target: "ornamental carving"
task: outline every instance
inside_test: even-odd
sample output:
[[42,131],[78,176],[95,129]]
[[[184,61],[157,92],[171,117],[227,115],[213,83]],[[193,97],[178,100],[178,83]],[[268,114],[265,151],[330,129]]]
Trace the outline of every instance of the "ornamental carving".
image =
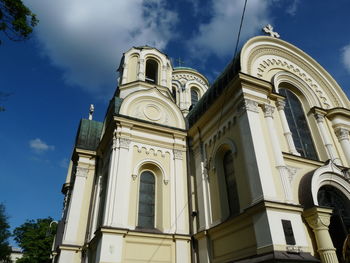
[[76,175],[78,177],[82,177],[87,178],[88,170],[88,168],[81,167],[77,167],[76,172],[75,176]]
[[321,229],[327,230],[330,223],[330,214],[323,214],[315,212],[314,214],[305,218],[307,222],[313,230],[323,230]]
[[131,141],[130,139],[124,138],[120,138],[119,141],[119,147],[122,148],[129,149],[129,148]]
[[298,168],[290,166],[287,166],[288,175],[288,179],[291,185],[292,183],[292,182],[296,175],[298,170],[299,170]]
[[182,151],[180,150],[173,150],[174,154],[174,159],[178,159],[181,160],[183,159]]
[[[264,74],[270,71],[271,67],[276,67],[283,68],[290,72],[292,72],[307,83],[309,87],[313,89],[326,109],[332,107],[326,96],[323,95],[323,91],[319,87],[328,87],[329,86],[323,79],[318,76],[319,73],[314,70],[302,60],[296,57],[286,54],[286,52],[276,47],[273,48],[261,48],[256,50],[250,54],[250,58],[247,64],[248,74],[252,74],[252,63],[264,55],[269,55],[273,54],[277,57],[272,59],[269,58],[262,61],[257,67],[256,77],[263,78]],[[341,107],[342,105],[336,96],[329,90],[328,95],[332,97],[332,99],[335,103],[335,106]],[[302,68],[306,68],[310,69],[311,76],[307,73],[302,70],[298,65],[302,65]],[[289,61],[296,61],[296,64],[293,64]]]
[[188,74],[177,74],[175,72],[172,76],[172,80],[176,80],[180,81],[180,84],[182,79],[183,79],[187,81],[194,80],[205,86],[206,86],[206,83],[200,78],[194,75]]
[[339,142],[345,140],[349,140],[349,130],[348,130],[344,128],[337,128],[335,131],[335,133],[339,141]]
[[274,109],[275,109],[272,105],[266,104],[265,103],[262,107],[264,113],[264,117],[266,118],[268,117],[273,118]]
[[251,111],[257,113],[259,113],[258,104],[258,102],[248,99],[243,99],[243,101],[239,104],[238,109],[238,114],[240,115],[247,111]]
[[285,100],[278,99],[276,103],[277,110],[280,111],[284,110],[286,104]]
[[323,123],[324,119],[324,115],[320,113],[315,113],[314,116],[315,118],[318,123]]

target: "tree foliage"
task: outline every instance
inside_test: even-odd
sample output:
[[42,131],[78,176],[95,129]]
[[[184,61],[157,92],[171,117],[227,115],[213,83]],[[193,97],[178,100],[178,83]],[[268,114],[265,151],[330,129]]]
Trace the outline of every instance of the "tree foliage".
[[1,202],[0,205],[0,261],[6,262],[10,262],[9,255],[10,257],[11,249],[9,245],[8,240],[8,239],[11,235],[10,231],[9,230],[10,227],[8,223],[8,218],[6,214],[5,207]]
[[50,217],[47,218],[34,220],[28,220],[23,224],[15,229],[14,232],[15,241],[17,242],[22,249],[23,253],[23,258],[19,259],[17,263],[51,263],[50,255],[53,241],[56,230],[57,224],[50,224],[54,220]]
[[[25,6],[21,0],[0,0],[0,29],[10,40],[17,41],[28,39],[33,30],[33,27],[37,25],[38,21],[35,14],[33,14],[29,8]],[[0,42],[1,45],[1,39]]]

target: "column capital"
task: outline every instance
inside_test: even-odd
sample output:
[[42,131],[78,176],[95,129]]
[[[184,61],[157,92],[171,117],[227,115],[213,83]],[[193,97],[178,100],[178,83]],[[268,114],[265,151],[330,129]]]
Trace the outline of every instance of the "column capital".
[[249,111],[257,113],[259,113],[258,102],[254,101],[250,99],[243,98],[243,99],[239,104],[237,110],[239,115],[243,114],[244,112]]
[[273,115],[275,108],[274,106],[267,104],[263,104],[262,107],[264,113],[264,117],[266,118],[269,117],[273,118]]
[[276,102],[277,110],[279,111],[284,110],[285,106],[286,106],[286,102],[285,99],[279,98],[279,100],[278,98]]
[[334,130],[337,137],[339,141],[339,142],[345,140],[349,140],[349,130],[344,128],[339,127]]
[[325,118],[324,114],[323,114],[319,112],[315,112],[314,115],[315,118],[318,123],[320,123],[324,122],[324,118]]
[[303,215],[309,225],[314,231],[317,230],[328,230],[328,227],[330,223],[330,219],[332,214],[332,209],[324,208],[314,207],[304,211]]
[[177,159],[182,160],[183,158],[182,152],[183,151],[174,149],[173,151],[174,155],[174,159]]
[[126,138],[119,138],[119,147],[122,148],[129,149],[129,148],[131,141],[130,139]]
[[77,166],[75,175],[78,177],[82,177],[87,178],[88,170],[90,169],[83,167],[78,167]]

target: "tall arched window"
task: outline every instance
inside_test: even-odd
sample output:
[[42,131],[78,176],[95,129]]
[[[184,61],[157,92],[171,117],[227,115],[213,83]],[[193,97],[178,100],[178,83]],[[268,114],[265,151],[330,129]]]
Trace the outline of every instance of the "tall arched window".
[[146,75],[145,80],[148,82],[152,83],[157,84],[158,74],[158,62],[153,59],[148,59],[146,62]]
[[155,177],[150,171],[146,171],[141,173],[140,179],[139,200],[138,223],[138,227],[143,228],[154,228],[155,224],[154,220],[155,216]]
[[294,93],[287,89],[279,89],[280,94],[286,97],[286,101],[285,112],[290,130],[291,130],[294,143],[297,150],[301,155],[301,156],[316,160],[318,159],[314,145],[312,139],[309,127],[302,107],[301,103],[297,97]]
[[229,215],[231,216],[239,214],[240,210],[239,203],[239,199],[237,189],[236,181],[234,173],[234,169],[233,156],[232,151],[227,151],[224,156],[223,161],[223,167],[227,191],[228,200],[229,208]]
[[176,103],[176,94],[177,92],[175,87],[172,87],[172,95]]
[[191,105],[195,105],[198,101],[199,99],[199,95],[197,91],[193,88],[191,90]]

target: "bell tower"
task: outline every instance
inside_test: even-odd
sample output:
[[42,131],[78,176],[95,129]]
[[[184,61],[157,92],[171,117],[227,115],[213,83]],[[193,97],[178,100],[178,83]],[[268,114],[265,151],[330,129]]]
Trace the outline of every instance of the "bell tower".
[[173,69],[169,58],[158,50],[147,46],[142,46],[140,47],[133,47],[123,55],[118,71],[120,75],[119,84],[119,97],[124,98],[131,93],[138,90],[148,89],[151,87],[157,87],[165,96],[170,97],[171,95],[171,78]]

